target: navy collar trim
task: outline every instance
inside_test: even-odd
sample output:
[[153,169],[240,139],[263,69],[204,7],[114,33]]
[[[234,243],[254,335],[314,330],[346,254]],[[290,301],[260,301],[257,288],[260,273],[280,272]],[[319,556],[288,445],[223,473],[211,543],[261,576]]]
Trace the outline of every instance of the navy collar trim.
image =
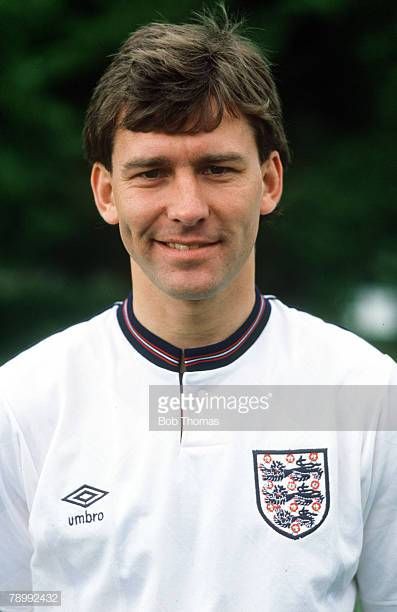
[[152,362],[159,366],[176,372],[181,371],[197,371],[215,369],[229,364],[236,360],[251,347],[266,326],[271,310],[270,302],[256,289],[256,295],[254,307],[245,322],[231,335],[223,341],[202,347],[190,348],[183,350],[165,341],[145,328],[136,318],[133,311],[131,294],[118,306],[117,313],[118,322],[124,335],[133,347],[142,355]]

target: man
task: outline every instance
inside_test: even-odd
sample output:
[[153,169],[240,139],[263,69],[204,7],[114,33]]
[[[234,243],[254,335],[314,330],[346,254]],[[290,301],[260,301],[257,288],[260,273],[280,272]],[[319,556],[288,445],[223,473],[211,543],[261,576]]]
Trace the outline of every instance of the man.
[[117,224],[131,263],[133,293],[124,301],[91,320],[47,339],[4,366],[1,371],[0,500],[1,559],[0,586],[3,590],[61,591],[63,611],[264,611],[352,612],[358,586],[365,612],[397,611],[397,484],[395,474],[397,443],[392,433],[369,431],[247,431],[193,430],[185,427],[183,413],[177,412],[178,428],[167,432],[148,428],[148,390],[160,385],[226,388],[231,385],[314,386],[377,385],[380,389],[375,412],[383,406],[395,369],[394,362],[351,334],[261,295],[254,285],[254,249],[260,217],[275,210],[282,194],[283,167],[289,159],[277,93],[266,60],[225,18],[222,23],[208,17],[189,25],[152,24],[139,29],[126,41],[99,82],[91,100],[85,127],[85,147],[92,166],[91,182],[97,209],[108,224]]

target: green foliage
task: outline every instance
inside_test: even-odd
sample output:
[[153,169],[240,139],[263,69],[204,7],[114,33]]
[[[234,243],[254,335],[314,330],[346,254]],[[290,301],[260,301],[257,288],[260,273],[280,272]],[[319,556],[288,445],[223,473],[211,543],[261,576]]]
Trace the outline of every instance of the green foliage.
[[[390,0],[379,0],[374,11],[368,0],[276,0],[258,3],[230,2],[231,8],[248,16],[249,34],[267,51],[272,61],[284,104],[287,129],[294,154],[293,164],[287,175],[282,215],[264,223],[258,245],[258,282],[265,291],[276,293],[284,300],[338,322],[356,287],[364,284],[397,285],[397,265],[395,238],[397,225],[394,141],[396,124],[397,71],[395,66],[397,5]],[[182,21],[202,4],[191,0],[138,3],[125,0],[88,0],[82,4],[73,0],[0,1],[2,76],[0,95],[2,138],[0,148],[0,200],[1,212],[0,309],[2,317],[0,360],[45,335],[122,297],[128,288],[128,267],[115,231],[104,227],[93,208],[88,184],[89,170],[82,158],[80,136],[85,109],[94,84],[121,41],[140,24],[163,19]]]

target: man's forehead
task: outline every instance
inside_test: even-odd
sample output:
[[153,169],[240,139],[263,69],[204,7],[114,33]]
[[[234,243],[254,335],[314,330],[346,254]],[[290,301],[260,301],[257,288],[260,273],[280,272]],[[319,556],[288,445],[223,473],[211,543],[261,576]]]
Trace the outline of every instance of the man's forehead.
[[211,131],[194,133],[176,133],[171,134],[159,131],[145,132],[133,131],[122,128],[118,128],[115,134],[113,146],[113,154],[117,157],[127,154],[131,157],[164,157],[171,158],[179,153],[195,157],[206,155],[236,154],[241,156],[245,154],[247,145],[256,146],[253,129],[245,118],[233,118],[225,117],[217,128]]

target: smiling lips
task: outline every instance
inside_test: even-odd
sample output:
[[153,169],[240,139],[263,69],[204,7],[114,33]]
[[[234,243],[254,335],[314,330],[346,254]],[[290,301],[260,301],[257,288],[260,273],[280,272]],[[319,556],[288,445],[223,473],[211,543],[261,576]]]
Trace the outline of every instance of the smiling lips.
[[215,242],[192,242],[194,241],[188,243],[184,242],[170,242],[156,241],[172,249],[183,251],[192,250],[196,250],[204,247],[208,247],[217,243]]
[[197,244],[193,244],[189,245],[180,243],[166,243],[168,247],[179,250],[187,250],[198,249],[202,247],[204,245]]

